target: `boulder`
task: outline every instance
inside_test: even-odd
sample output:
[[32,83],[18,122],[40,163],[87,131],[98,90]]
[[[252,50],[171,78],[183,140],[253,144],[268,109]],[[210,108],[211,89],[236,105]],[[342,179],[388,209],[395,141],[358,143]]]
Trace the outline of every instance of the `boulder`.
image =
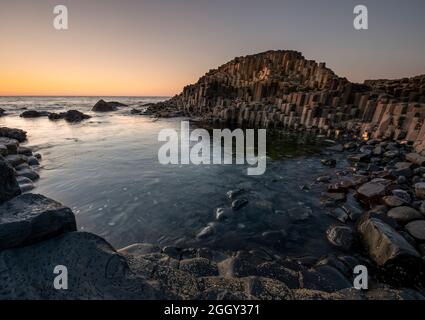
[[413,208],[405,206],[401,206],[391,209],[387,214],[387,216],[395,220],[399,223],[401,224],[405,224],[414,220],[424,219],[424,216],[418,211]]
[[56,120],[63,119],[69,122],[73,123],[80,122],[87,119],[91,118],[91,116],[85,114],[79,111],[75,110],[69,110],[69,111],[57,114],[56,113],[52,113],[49,115],[49,119],[52,120]]
[[7,154],[17,154],[19,143],[17,140],[4,137],[0,137],[0,145],[4,146],[7,150]]
[[[0,204],[13,198],[20,195],[21,191],[18,183],[16,179],[14,170],[7,162],[0,160]],[[0,219],[1,222],[1,216]]]
[[45,111],[29,110],[27,110],[20,114],[20,117],[25,118],[32,118],[45,117],[49,116],[49,112]]
[[423,182],[419,182],[414,185],[415,189],[415,193],[417,198],[422,200],[425,199],[425,183]]
[[0,250],[16,247],[28,245],[57,236],[63,233],[76,230],[76,224],[73,212],[59,203],[52,200],[41,195],[33,194],[24,194],[14,198],[7,202],[0,205]]
[[425,157],[420,155],[416,153],[408,153],[410,154],[406,154],[405,159],[406,157],[406,160],[420,166],[424,166],[425,164]]
[[419,221],[414,221],[407,224],[405,227],[409,234],[416,240],[420,242],[425,242],[425,220],[417,220]]
[[39,174],[30,168],[25,168],[27,169],[24,169],[16,171],[17,176],[24,177],[25,177],[33,181],[35,181],[39,179]]
[[351,227],[347,226],[346,226],[332,225],[334,226],[330,226],[326,232],[326,236],[328,241],[333,245],[336,247],[345,251],[349,251],[353,246],[355,237],[354,232],[354,231]]
[[[148,281],[143,277],[133,272],[125,258],[116,252],[112,246],[103,239],[93,234],[81,232],[70,232],[55,238],[30,246],[0,252],[0,267],[1,273],[0,300],[12,300],[16,299],[33,300],[97,300],[104,299],[108,300],[125,299],[176,299],[175,295],[167,295],[155,287],[155,281]],[[56,290],[53,284],[56,276],[53,272],[58,265],[66,267],[68,271],[68,290]]]
[[376,218],[369,218],[363,219],[363,216],[358,225],[358,230],[361,236],[363,245],[372,259],[378,266],[387,271],[393,281],[404,283],[414,281],[420,274],[422,266],[422,262],[419,254],[413,246],[394,229],[384,222]]
[[369,182],[364,184],[357,189],[358,195],[369,200],[375,199],[385,195],[386,190],[386,186],[384,184],[377,182]]
[[5,110],[1,108],[0,109],[0,117],[4,116],[5,114]]
[[387,196],[382,198],[384,204],[390,207],[399,207],[406,203],[405,202],[405,201],[396,196]]
[[351,282],[340,272],[336,269],[332,267],[327,265],[322,265],[324,266],[319,266],[312,269],[301,272],[301,288],[310,289],[328,292],[330,293],[347,288],[349,288],[353,286]]
[[92,111],[97,112],[107,112],[116,111],[118,107],[105,101],[104,100],[100,100],[93,106]]
[[24,142],[27,138],[26,132],[20,129],[10,128],[4,127],[0,127],[0,137],[3,137],[16,140],[19,142]]
[[0,156],[4,157],[8,155],[8,149],[5,145],[1,144],[0,145]]
[[26,156],[22,155],[9,155],[5,157],[5,159],[8,163],[14,167],[18,166],[24,163],[27,163],[28,158]]

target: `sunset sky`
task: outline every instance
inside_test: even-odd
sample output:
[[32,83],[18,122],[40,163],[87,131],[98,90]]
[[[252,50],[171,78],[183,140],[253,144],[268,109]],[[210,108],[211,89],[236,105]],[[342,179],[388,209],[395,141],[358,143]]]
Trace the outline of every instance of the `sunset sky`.
[[[168,96],[179,93],[184,85],[194,82],[207,71],[220,65],[237,56],[261,52],[271,49],[289,49],[301,51],[308,59],[323,61],[339,75],[358,82],[371,78],[393,78],[425,74],[425,0],[364,0],[360,1],[344,0],[263,0],[91,0],[0,0],[0,95],[140,95]],[[353,27],[353,8],[358,4],[366,4],[369,10],[369,31],[356,31]],[[53,28],[53,7],[59,4],[67,5],[69,12],[69,31],[58,31]]]

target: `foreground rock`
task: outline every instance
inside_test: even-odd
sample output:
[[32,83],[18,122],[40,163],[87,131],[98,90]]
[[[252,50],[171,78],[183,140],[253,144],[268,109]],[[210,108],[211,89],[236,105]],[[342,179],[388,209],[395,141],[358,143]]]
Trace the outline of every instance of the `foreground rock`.
[[[0,159],[0,205],[16,196],[20,195],[21,191],[18,183],[15,176],[15,173],[12,167],[4,161]],[[0,222],[1,224],[2,218],[0,214]]]
[[75,218],[71,210],[52,200],[41,195],[33,194],[23,194],[1,205],[0,206],[0,250],[27,245],[51,238],[66,232],[76,231],[76,225]]
[[[65,299],[168,299],[176,298],[176,296],[162,292],[147,280],[131,271],[126,260],[115,251],[113,247],[100,237],[88,233],[73,232],[30,246],[0,252],[0,269],[2,277],[0,288],[0,299],[46,299],[50,300]],[[62,265],[68,267],[68,290],[56,290],[53,285],[55,275],[53,271],[56,265]]]
[[361,217],[365,219],[359,222],[358,230],[361,235],[362,241],[364,246],[375,263],[390,275],[395,282],[407,283],[411,283],[422,276],[423,262],[419,254],[414,247],[410,244],[395,230],[387,224],[376,218],[371,218]]

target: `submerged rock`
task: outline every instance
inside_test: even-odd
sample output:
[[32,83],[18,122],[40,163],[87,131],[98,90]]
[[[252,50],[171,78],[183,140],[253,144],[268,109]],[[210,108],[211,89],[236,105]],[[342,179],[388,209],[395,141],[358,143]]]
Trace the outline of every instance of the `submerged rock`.
[[23,194],[1,205],[0,206],[0,249],[5,249],[32,244],[44,240],[51,238],[66,232],[76,231],[76,224],[74,215],[70,209],[52,200],[41,195],[33,194]]
[[330,243],[336,247],[343,250],[348,251],[353,247],[354,239],[354,231],[351,227],[347,226],[339,226],[336,225],[329,227],[326,233],[327,238]]

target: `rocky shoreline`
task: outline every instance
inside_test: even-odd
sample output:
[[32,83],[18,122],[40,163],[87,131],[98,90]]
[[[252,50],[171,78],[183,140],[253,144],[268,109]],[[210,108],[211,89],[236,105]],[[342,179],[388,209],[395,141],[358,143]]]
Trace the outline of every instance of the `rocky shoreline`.
[[[331,147],[322,163],[327,166],[335,165],[334,153],[339,151],[348,158],[350,165],[344,170],[335,170],[335,176],[318,176],[314,183],[323,185],[322,203],[336,220],[323,236],[337,249],[337,253],[325,256],[288,257],[259,250],[248,250],[234,252],[213,250],[206,248],[159,247],[153,244],[141,243],[117,250],[100,237],[93,234],[78,231],[72,210],[53,200],[40,195],[28,193],[24,183],[20,183],[23,170],[37,170],[29,161],[37,156],[30,150],[19,145],[26,140],[26,133],[19,129],[0,128],[2,155],[0,159],[0,276],[0,299],[327,299],[425,299],[424,284],[424,254],[425,190],[424,186],[425,158],[411,151],[413,146],[380,140],[354,140]],[[369,291],[360,291],[353,288],[353,270],[356,265],[366,265],[370,274]],[[69,270],[69,290],[55,290],[53,286],[55,265],[66,265]],[[230,195],[234,202],[243,200],[235,190]],[[218,223],[226,218],[226,210],[217,214]],[[208,231],[203,231],[197,237],[208,237]],[[240,209],[236,203],[231,211]]]

